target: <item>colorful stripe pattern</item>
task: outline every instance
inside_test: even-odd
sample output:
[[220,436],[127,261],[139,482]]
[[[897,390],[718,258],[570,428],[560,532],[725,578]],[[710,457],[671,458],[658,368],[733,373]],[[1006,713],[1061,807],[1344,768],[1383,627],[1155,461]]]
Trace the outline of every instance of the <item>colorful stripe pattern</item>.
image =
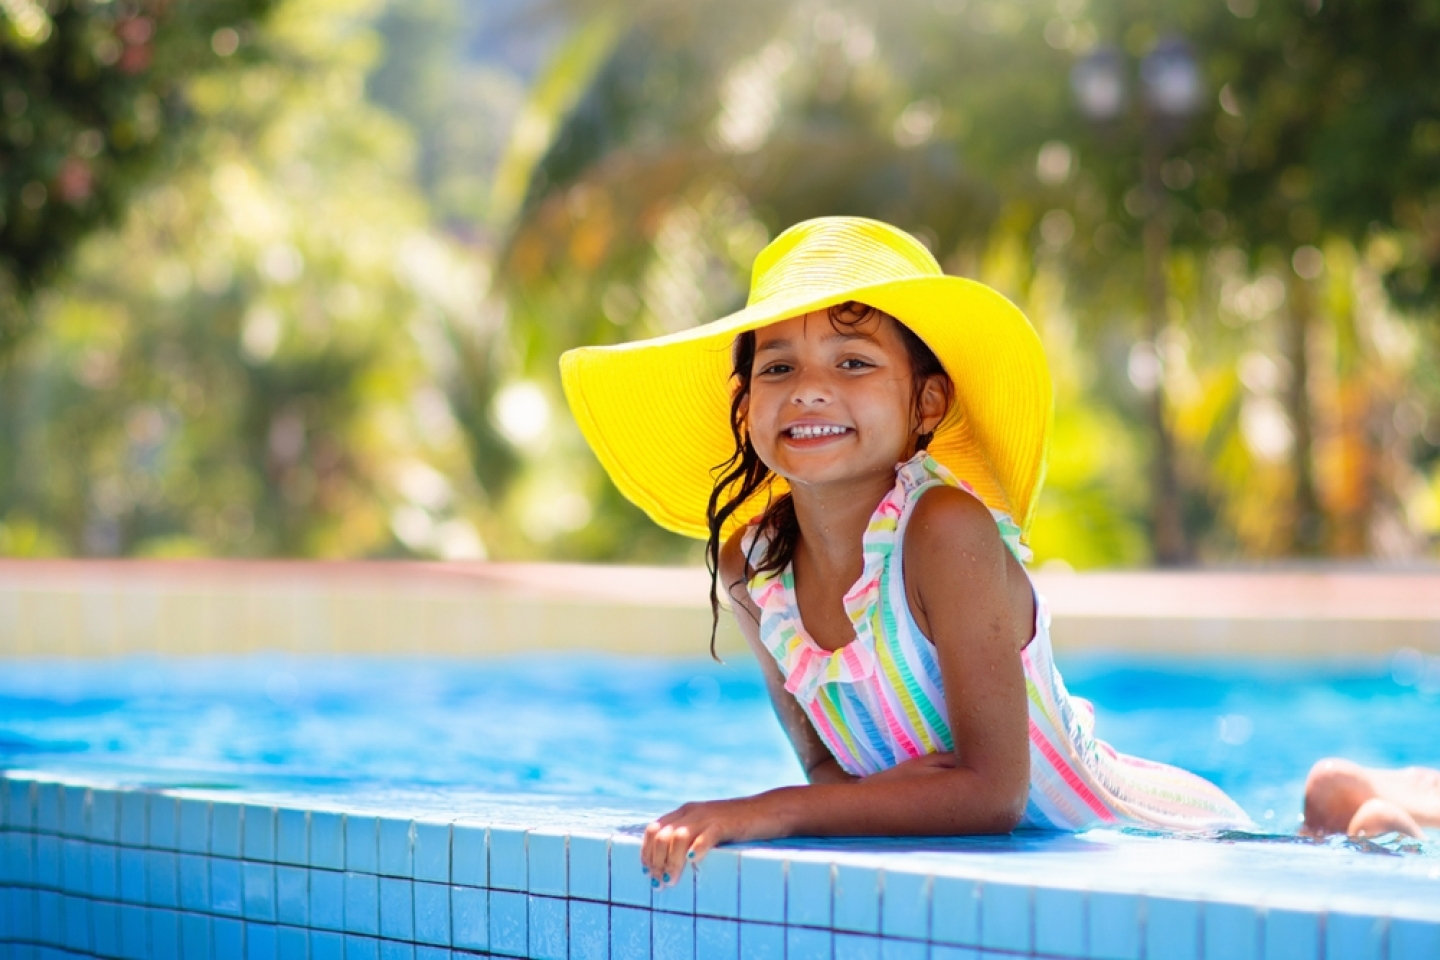
[[[879,504],[862,539],[863,574],[843,599],[856,639],[833,653],[820,647],[806,633],[800,619],[791,569],[756,576],[748,586],[761,612],[761,640],[778,661],[789,692],[794,695],[844,770],[858,776],[873,774],[914,757],[953,748],[936,651],[911,617],[902,570],[904,528],[923,492],[942,483],[975,492],[923,451],[897,468],[897,485]],[[1053,661],[1049,633],[1051,615],[1037,592],[1035,634],[1021,655],[1028,695],[1031,783],[1023,827],[1076,831],[1110,824],[1190,830],[1250,825],[1249,819],[1228,796],[1204,779],[1177,768],[1121,754],[1094,736],[1094,712],[1089,702],[1069,695]],[[1029,559],[1017,526],[1004,514],[992,510],[1006,546],[1023,562]],[[750,556],[759,546],[753,529],[745,546]]]

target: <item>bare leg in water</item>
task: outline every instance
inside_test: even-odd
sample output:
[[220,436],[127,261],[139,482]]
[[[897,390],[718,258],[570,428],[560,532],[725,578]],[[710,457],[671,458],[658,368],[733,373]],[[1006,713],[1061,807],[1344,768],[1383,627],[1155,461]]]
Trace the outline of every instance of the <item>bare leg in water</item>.
[[1316,762],[1308,775],[1305,793],[1305,822],[1301,832],[1315,837],[1343,833],[1353,837],[1372,837],[1394,832],[1420,838],[1424,827],[1440,827],[1440,770],[1418,767],[1388,770],[1362,767],[1344,759],[1330,758]]

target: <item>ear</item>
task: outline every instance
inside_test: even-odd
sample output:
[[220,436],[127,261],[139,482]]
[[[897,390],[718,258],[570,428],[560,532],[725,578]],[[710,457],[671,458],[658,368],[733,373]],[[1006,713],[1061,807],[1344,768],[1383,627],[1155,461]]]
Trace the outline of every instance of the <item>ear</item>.
[[946,389],[948,385],[943,376],[935,375],[927,378],[921,388],[916,407],[920,417],[917,434],[932,434],[948,412],[951,400],[950,391]]

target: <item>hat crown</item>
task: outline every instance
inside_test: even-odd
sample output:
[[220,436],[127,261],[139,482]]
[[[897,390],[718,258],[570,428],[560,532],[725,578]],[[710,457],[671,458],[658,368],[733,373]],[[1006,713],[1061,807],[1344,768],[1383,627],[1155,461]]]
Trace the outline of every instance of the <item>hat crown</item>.
[[760,252],[753,267],[749,306],[774,298],[814,299],[835,292],[915,277],[944,275],[933,255],[916,238],[885,223],[856,217],[826,217],[805,221],[784,231]]

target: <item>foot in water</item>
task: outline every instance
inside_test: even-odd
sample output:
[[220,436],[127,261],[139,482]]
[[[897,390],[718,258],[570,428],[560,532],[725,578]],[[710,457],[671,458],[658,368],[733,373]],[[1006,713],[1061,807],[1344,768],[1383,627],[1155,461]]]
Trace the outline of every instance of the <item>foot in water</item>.
[[1327,758],[1316,763],[1309,773],[1305,790],[1303,835],[1318,836],[1344,833],[1352,837],[1370,838],[1393,832],[1423,840],[1423,826],[1440,826],[1440,770],[1418,767],[1391,770],[1366,768],[1345,759]]

